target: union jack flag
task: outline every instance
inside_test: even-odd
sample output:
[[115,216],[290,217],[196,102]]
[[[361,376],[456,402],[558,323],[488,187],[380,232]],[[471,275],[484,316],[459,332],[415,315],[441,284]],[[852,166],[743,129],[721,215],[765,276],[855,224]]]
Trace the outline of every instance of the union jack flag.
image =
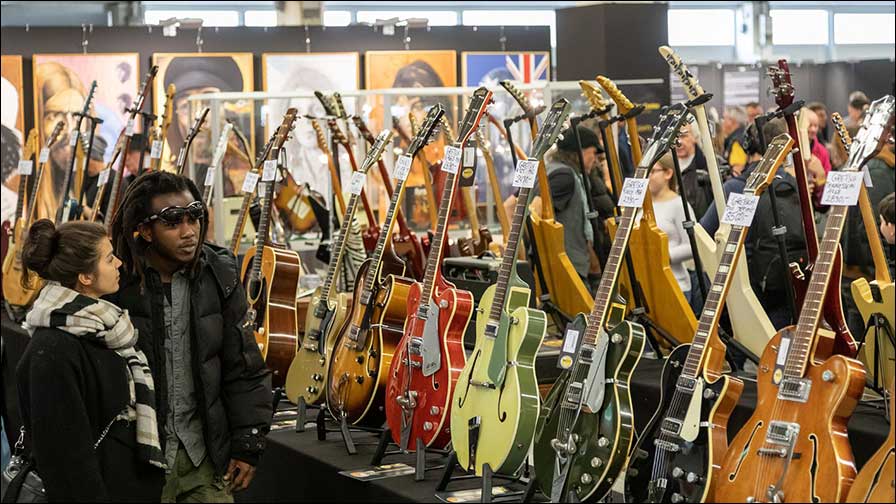
[[550,80],[550,61],[547,52],[508,52],[506,53],[464,53],[463,60],[465,80],[463,84],[472,88],[480,85],[495,86],[499,80],[507,79],[522,83],[529,83]]
[[513,76],[513,80],[523,83],[530,83],[538,81],[548,80],[549,59],[545,54],[523,53],[513,55],[509,54],[505,55],[506,66],[510,71]]

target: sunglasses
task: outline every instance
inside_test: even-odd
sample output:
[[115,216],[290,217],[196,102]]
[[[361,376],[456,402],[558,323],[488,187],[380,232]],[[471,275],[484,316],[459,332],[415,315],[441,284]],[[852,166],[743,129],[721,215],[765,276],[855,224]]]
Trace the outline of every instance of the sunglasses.
[[198,221],[205,217],[206,213],[206,209],[204,203],[200,201],[194,201],[185,207],[177,206],[172,206],[166,207],[142,221],[139,225],[145,225],[157,220],[168,226],[176,226],[182,223],[186,216],[190,223]]

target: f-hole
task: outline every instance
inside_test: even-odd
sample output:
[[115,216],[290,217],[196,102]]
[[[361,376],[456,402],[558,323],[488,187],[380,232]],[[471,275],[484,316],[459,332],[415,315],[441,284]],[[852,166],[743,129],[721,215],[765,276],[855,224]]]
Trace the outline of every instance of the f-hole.
[[810,494],[813,503],[818,503],[822,501],[816,494],[816,481],[818,466],[818,439],[814,433],[807,436],[812,443],[812,461],[810,467]]
[[733,482],[736,478],[747,455],[749,453],[753,438],[754,438],[758,431],[765,423],[760,420],[753,429],[743,450],[739,457],[739,459],[734,471],[729,474],[728,477],[729,482]]

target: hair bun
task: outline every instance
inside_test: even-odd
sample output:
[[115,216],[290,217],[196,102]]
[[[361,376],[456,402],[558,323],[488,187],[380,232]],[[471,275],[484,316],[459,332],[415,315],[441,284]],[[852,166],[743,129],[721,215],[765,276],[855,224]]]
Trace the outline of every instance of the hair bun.
[[41,219],[34,223],[27,232],[27,234],[22,251],[22,260],[26,268],[35,272],[42,277],[46,277],[46,272],[50,265],[58,249],[59,234],[55,226],[54,222],[48,219]]

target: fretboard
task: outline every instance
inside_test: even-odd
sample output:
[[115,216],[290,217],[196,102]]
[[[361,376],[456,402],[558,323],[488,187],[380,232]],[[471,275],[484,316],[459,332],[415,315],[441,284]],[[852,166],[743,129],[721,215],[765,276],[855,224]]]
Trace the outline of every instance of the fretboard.
[[352,194],[347,205],[346,212],[339,231],[333,244],[326,276],[321,291],[321,302],[326,303],[332,294],[332,288],[336,279],[337,272],[343,255],[346,242],[346,237],[351,227],[359,199],[359,194]]
[[[259,280],[261,268],[263,250],[269,236],[271,209],[276,182],[276,178],[267,182],[262,182],[265,186],[264,195],[261,204],[261,210],[259,222],[259,228],[257,231],[255,245],[256,249],[250,274],[253,281]],[[273,159],[277,160],[279,156],[279,148],[273,152]]]
[[24,175],[20,175],[19,185],[18,190],[16,207],[15,216],[13,223],[14,224],[22,217],[22,213],[24,208],[25,200],[25,193],[27,186],[27,181],[30,176]]
[[362,293],[362,298],[367,299],[378,276],[383,252],[387,243],[391,236],[391,229],[393,226],[400,200],[404,190],[404,181],[398,179],[391,197],[389,206],[381,230],[376,247],[372,255],[372,260],[367,272],[367,276]]
[[[456,174],[445,171],[443,172],[444,186],[440,204],[436,229],[431,242],[423,284],[420,306],[420,310],[426,310],[432,295],[435,280],[441,260],[441,253],[447,229],[447,223],[451,208],[455,190]],[[462,149],[463,145],[454,144]]]
[[495,324],[499,323],[502,311],[505,303],[507,290],[512,270],[517,259],[517,251],[522,224],[529,201],[530,188],[522,187],[519,192],[509,233],[506,242],[489,317],[489,321]]
[[[246,219],[255,193],[249,192],[245,194],[231,240],[231,251],[238,256],[239,247],[242,237]],[[263,163],[272,149],[274,138],[271,138],[265,146],[262,152],[256,162],[253,172],[260,175]]]

